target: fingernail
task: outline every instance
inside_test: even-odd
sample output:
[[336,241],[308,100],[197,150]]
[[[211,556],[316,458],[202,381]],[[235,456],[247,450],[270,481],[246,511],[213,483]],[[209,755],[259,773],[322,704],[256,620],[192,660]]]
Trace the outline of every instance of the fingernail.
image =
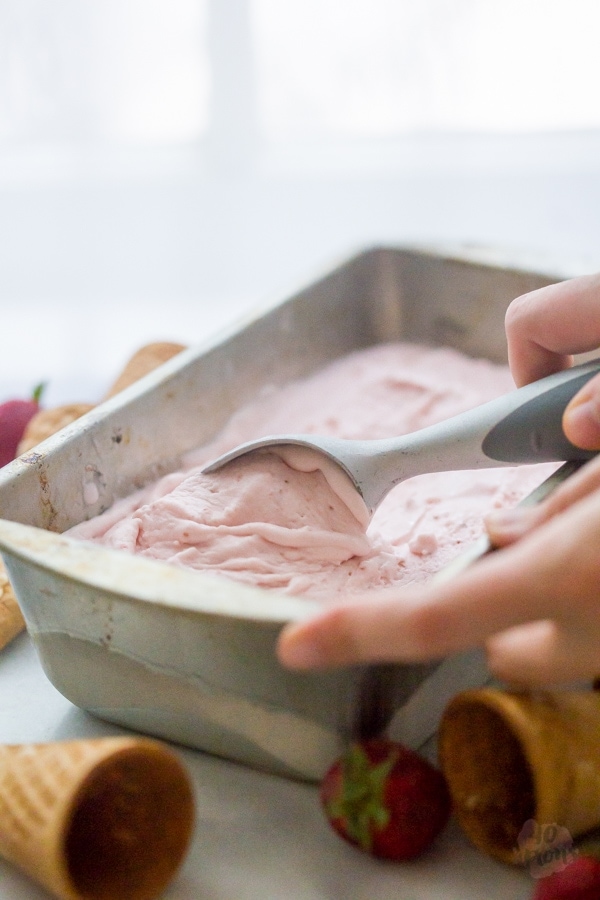
[[492,511],[488,514],[487,519],[494,522],[497,526],[503,528],[519,526],[530,518],[532,514],[531,508],[525,507],[512,507]]
[[279,644],[278,653],[280,661],[287,667],[295,669],[308,669],[317,668],[323,665],[325,661],[321,650],[317,643],[309,640],[292,637],[283,639]]
[[568,439],[576,445],[585,449],[595,450],[600,449],[600,408],[596,396],[578,401],[576,397],[566,409],[563,418],[563,428]]
[[491,512],[486,516],[485,523],[493,543],[500,539],[504,541],[517,539],[531,529],[535,520],[535,510],[527,507],[515,507]]

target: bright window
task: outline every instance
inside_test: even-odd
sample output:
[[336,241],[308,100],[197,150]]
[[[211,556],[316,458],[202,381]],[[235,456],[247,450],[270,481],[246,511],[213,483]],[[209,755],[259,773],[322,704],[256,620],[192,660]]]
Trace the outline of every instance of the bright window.
[[600,4],[595,0],[382,0],[305,0],[294,4],[271,0],[253,0],[262,117],[266,132],[274,138],[332,134],[379,137],[417,132],[527,132],[600,128],[598,36],[600,32]]
[[599,129],[600,117],[597,88],[600,83],[600,4],[595,0],[329,0],[53,0],[0,0],[0,140],[6,145],[65,143],[180,145],[199,142],[215,131],[232,145],[251,134],[262,143],[326,138],[375,139],[425,133],[518,133]]
[[7,0],[0,0],[0,139],[6,144],[106,142],[179,143],[197,139],[208,126],[209,75],[206,48],[206,2],[200,0]]

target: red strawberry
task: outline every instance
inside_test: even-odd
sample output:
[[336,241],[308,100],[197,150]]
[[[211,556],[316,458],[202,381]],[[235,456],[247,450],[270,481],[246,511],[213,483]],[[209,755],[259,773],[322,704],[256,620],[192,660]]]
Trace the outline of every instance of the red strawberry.
[[325,813],[335,831],[346,840],[375,856],[396,860],[405,860],[415,857],[427,848],[442,829],[449,818],[451,802],[443,774],[415,752],[395,742],[385,739],[373,739],[352,744],[327,772],[321,784],[320,797]]
[[532,900],[600,900],[600,859],[591,856],[579,855],[563,869],[552,873],[540,879],[533,894]]
[[40,384],[35,389],[30,399],[13,399],[0,404],[0,466],[4,466],[15,458],[18,446],[27,424],[39,409],[39,403],[44,386]]

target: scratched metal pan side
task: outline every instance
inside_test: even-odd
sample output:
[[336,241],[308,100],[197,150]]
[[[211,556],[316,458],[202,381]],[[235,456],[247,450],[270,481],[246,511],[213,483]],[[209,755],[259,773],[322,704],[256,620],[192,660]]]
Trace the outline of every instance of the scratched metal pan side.
[[[49,680],[69,701],[105,719],[261,768],[302,779],[317,779],[350,734],[358,685],[362,682],[361,667],[303,676],[280,667],[274,649],[281,622],[275,615],[256,616],[256,610],[265,605],[264,591],[239,585],[233,593],[225,581],[89,545],[22,524],[0,519],[0,543],[12,585],[17,593],[38,658]],[[294,598],[267,596],[266,605],[277,603],[281,617],[294,615]],[[244,616],[244,603],[254,607],[255,617]],[[203,594],[197,606],[193,600]]]

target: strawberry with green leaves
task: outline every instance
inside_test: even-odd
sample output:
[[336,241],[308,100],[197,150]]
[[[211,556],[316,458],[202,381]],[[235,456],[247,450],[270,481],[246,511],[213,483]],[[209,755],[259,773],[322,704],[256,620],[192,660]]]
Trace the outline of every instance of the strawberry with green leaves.
[[381,738],[353,743],[331,767],[321,783],[320,797],[326,816],[337,833],[352,844],[375,856],[395,860],[407,860],[415,857],[425,850],[442,830],[449,818],[451,805],[448,789],[442,773],[418,754],[396,742]]
[[29,399],[11,399],[0,404],[0,466],[4,466],[15,458],[18,446],[27,425],[40,408],[40,401],[44,386],[40,384],[35,389]]

